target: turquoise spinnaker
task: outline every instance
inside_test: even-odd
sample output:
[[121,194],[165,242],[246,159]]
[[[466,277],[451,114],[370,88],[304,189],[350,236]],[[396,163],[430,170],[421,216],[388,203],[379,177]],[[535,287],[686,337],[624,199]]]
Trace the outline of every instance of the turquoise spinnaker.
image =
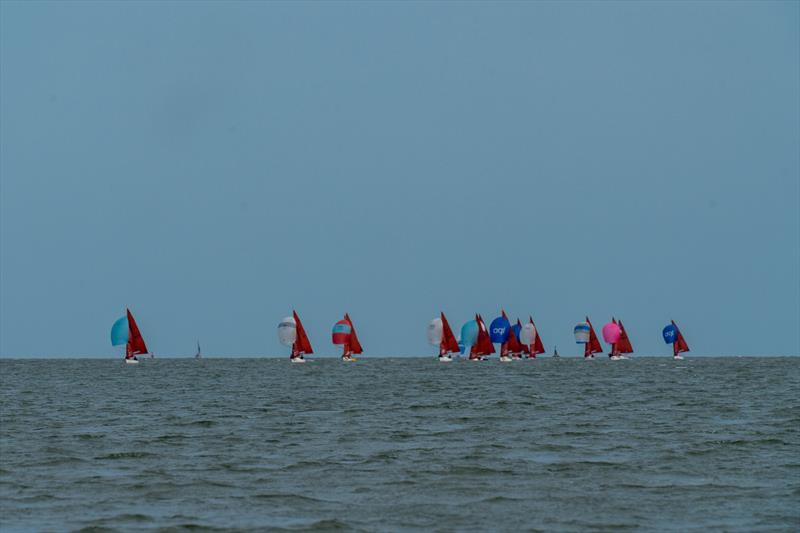
[[465,349],[472,346],[476,343],[478,335],[478,325],[475,320],[471,320],[464,324],[461,329],[461,343],[464,345]]
[[122,345],[127,343],[129,338],[129,329],[127,316],[123,316],[114,323],[111,329],[111,340],[112,346]]

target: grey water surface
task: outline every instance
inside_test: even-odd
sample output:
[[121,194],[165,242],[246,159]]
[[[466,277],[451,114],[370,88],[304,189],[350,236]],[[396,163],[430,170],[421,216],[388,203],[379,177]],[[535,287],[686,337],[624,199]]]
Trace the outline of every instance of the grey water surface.
[[0,360],[0,528],[3,532],[35,530],[278,530],[599,531],[645,530],[796,531],[800,526],[800,358],[639,358],[623,361],[548,358],[504,364],[496,361],[442,364],[431,358],[364,358],[352,364],[326,359],[294,366],[285,359],[156,359],[129,366],[118,360]]

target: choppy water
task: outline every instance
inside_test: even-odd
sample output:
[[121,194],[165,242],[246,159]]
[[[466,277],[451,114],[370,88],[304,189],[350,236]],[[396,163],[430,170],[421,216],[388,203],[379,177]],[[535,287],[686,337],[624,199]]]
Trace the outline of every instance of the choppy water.
[[498,362],[441,364],[432,359],[364,359],[353,365],[327,359],[302,366],[271,359],[148,360],[134,367],[116,360],[2,361],[0,412],[0,526],[3,531],[99,528],[126,530],[165,528],[207,530],[282,528],[293,530],[532,530],[563,531],[658,530],[791,531],[800,528],[800,358],[696,358],[674,363],[670,358],[642,358],[626,361],[551,359],[503,364]]

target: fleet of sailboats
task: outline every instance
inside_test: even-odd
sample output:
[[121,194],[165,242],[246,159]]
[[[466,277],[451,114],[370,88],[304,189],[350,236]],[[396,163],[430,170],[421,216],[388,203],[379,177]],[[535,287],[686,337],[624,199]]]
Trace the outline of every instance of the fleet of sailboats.
[[[459,339],[454,333],[444,313],[431,320],[428,325],[428,339],[431,344],[438,347],[438,361],[451,362],[461,354],[466,354],[469,361],[484,361],[496,352],[493,344],[500,344],[499,361],[506,362],[527,358],[535,359],[537,355],[546,353],[543,342],[532,317],[524,325],[518,318],[513,326],[505,311],[501,309],[501,314],[487,327],[480,313],[462,326]],[[130,309],[126,309],[126,314],[114,322],[111,329],[111,346],[125,346],[124,362],[131,364],[139,363],[141,357],[152,357]],[[281,343],[292,348],[289,358],[292,363],[303,363],[307,361],[305,356],[314,353],[307,333],[297,312],[293,310],[292,315],[284,318],[278,325],[278,338]],[[332,344],[342,346],[341,360],[345,362],[357,361],[355,356],[364,353],[350,314],[345,313],[343,318],[334,324],[332,335]],[[622,321],[612,317],[611,321],[602,327],[603,339],[610,345],[609,360],[627,359],[626,355],[634,352],[631,340]],[[584,359],[593,359],[595,354],[604,352],[590,318],[586,316],[585,321],[577,324],[574,329],[575,342],[584,345]],[[689,351],[689,345],[673,319],[662,331],[664,341],[673,347],[672,357],[677,360],[683,359],[681,354]],[[198,339],[195,359],[202,359],[201,347]],[[561,358],[555,346],[552,358]]]

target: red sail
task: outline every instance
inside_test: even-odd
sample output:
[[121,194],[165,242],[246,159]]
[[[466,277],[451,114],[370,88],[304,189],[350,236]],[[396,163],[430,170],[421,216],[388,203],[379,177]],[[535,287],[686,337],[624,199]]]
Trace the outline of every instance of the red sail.
[[[517,355],[523,353],[524,349],[513,328],[509,326],[509,335],[505,343],[501,344],[501,355],[510,355],[508,354]],[[508,320],[508,318],[504,310],[502,310],[502,316]]]
[[545,349],[543,345],[539,331],[536,327],[532,317],[529,317],[530,323],[533,324],[536,331],[536,336],[535,343],[532,347],[532,355],[541,354],[545,353]]
[[623,324],[621,320],[618,322],[621,332],[620,338],[617,343],[617,348],[620,353],[625,354],[629,354],[634,352],[633,348]]
[[475,354],[479,356],[486,356],[495,353],[495,350],[490,338],[488,331],[480,315],[476,315],[476,319],[478,323],[479,330],[475,348]]
[[603,351],[597,336],[589,319],[587,315],[586,321],[589,325],[590,329],[590,335],[589,342],[585,344],[585,350],[584,357],[590,357],[597,353],[602,353]]
[[126,347],[126,358],[133,358],[135,355],[148,353],[148,350],[138,327],[129,309],[126,309],[129,328],[129,338]]
[[344,319],[347,320],[351,327],[351,333],[348,344],[346,346],[345,351],[348,355],[351,354],[361,354],[363,350],[358,338],[354,327],[352,321],[346,312]]
[[688,345],[685,340],[680,330],[677,326],[674,321],[671,321],[672,325],[676,327],[677,333],[677,338],[673,344],[674,357],[681,353],[690,351]]
[[293,309],[293,315],[296,326],[296,339],[292,346],[292,353],[291,357],[295,358],[303,354],[314,354],[309,340],[298,314]]
[[440,343],[440,351],[439,355],[442,356],[451,353],[459,353],[460,350],[457,339],[455,337],[443,312],[441,313],[442,327],[442,339]]

